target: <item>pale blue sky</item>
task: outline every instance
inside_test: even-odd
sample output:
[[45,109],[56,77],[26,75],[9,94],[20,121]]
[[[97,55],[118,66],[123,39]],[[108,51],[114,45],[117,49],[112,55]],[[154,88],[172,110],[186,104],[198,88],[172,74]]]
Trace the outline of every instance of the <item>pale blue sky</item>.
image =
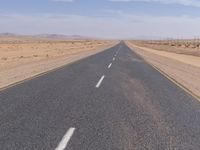
[[76,34],[86,36],[112,38],[120,38],[143,37],[186,37],[186,38],[200,35],[200,0],[95,0],[22,0],[0,0],[0,32],[12,32],[22,34],[31,34],[52,33],[73,35]]

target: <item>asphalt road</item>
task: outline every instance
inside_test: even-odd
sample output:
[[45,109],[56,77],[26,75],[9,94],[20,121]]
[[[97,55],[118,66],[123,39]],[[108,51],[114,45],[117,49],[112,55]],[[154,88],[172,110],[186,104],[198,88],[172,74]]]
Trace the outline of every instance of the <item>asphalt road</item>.
[[0,150],[81,150],[200,150],[200,102],[195,99],[170,81],[144,61],[133,52],[122,42],[114,47],[95,55],[66,66],[55,71],[7,89],[0,92]]

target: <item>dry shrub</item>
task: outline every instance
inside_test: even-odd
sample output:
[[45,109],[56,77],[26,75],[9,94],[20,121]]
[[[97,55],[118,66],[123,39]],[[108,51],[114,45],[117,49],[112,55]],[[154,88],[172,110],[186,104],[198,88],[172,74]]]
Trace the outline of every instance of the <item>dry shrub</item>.
[[38,55],[33,55],[33,57],[38,57]]
[[0,59],[6,61],[7,59],[8,58],[4,57]]

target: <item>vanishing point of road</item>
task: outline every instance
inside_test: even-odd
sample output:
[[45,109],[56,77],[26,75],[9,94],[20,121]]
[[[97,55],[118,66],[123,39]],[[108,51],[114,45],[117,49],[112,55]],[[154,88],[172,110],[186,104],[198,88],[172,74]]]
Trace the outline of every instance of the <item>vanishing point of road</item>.
[[148,64],[131,50],[122,42],[113,47],[97,54],[81,60],[44,75],[6,89],[0,92],[0,150],[200,150],[200,102],[188,94]]

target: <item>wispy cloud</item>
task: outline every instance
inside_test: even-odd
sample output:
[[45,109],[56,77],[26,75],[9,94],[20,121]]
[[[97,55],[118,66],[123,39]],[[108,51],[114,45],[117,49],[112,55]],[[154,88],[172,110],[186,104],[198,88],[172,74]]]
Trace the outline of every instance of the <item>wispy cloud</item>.
[[95,37],[112,38],[121,38],[145,36],[148,37],[184,37],[189,38],[200,34],[199,25],[200,27],[200,17],[193,18],[186,16],[164,16],[166,17],[158,16],[141,15],[127,14],[120,13],[122,14],[114,16],[105,16],[95,17],[78,15],[52,14],[37,14],[33,15],[23,14],[6,14],[0,13],[0,32],[10,32],[28,34],[52,33],[65,34],[73,34],[87,36]]
[[117,2],[156,2],[166,4],[177,4],[181,5],[188,6],[200,7],[200,1],[198,0],[110,0],[108,1]]

